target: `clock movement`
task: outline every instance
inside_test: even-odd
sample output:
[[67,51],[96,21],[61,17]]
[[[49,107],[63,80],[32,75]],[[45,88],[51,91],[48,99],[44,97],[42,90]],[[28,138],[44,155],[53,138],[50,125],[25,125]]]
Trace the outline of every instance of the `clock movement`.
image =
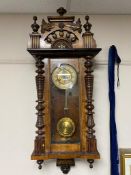
[[36,108],[37,112],[37,120],[36,125],[37,129],[33,152],[31,156],[31,160],[37,160],[40,170],[42,167],[43,160],[56,159],[58,165],[65,174],[69,172],[71,166],[75,166],[75,158],[86,159],[89,163],[91,169],[93,166],[94,159],[99,159],[100,155],[97,149],[97,144],[94,127],[95,125],[94,119],[93,90],[93,83],[94,77],[92,73],[93,71],[93,58],[99,53],[101,49],[96,47],[96,43],[93,37],[93,33],[90,31],[92,26],[89,22],[89,16],[84,17],[86,21],[83,26],[85,30],[82,34],[82,26],[80,18],[76,22],[74,16],[65,16],[66,10],[62,7],[57,10],[59,16],[47,16],[48,22],[44,19],[42,19],[41,30],[40,34],[38,31],[40,27],[37,23],[37,16],[33,17],[34,22],[31,26],[34,31],[30,34],[30,38],[28,44],[28,51],[35,59],[37,71],[36,69],[37,104]]

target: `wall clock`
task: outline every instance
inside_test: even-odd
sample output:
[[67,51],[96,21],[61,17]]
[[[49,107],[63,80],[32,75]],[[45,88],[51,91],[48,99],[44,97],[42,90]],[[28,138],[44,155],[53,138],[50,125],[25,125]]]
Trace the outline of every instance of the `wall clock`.
[[30,159],[37,160],[40,170],[42,167],[43,160],[53,159],[57,159],[57,164],[65,174],[69,172],[71,166],[75,166],[75,158],[79,158],[86,159],[89,163],[91,169],[93,166],[94,159],[99,159],[100,155],[97,149],[97,145],[94,128],[95,124],[94,122],[93,87],[93,81],[94,77],[92,73],[93,71],[93,58],[99,53],[101,49],[96,47],[96,43],[91,32],[91,25],[88,21],[90,16],[85,17],[86,22],[83,26],[85,31],[82,35],[82,25],[80,19],[75,22],[75,16],[63,16],[67,11],[63,8],[59,8],[57,11],[60,16],[47,16],[48,22],[46,22],[43,18],[41,26],[41,33],[38,32],[40,26],[37,23],[37,16],[33,17],[34,22],[31,26],[33,30],[32,34],[30,34],[30,39],[28,43],[28,52],[35,58],[37,71],[36,69],[37,103],[36,109],[37,111],[37,119],[36,126],[37,128],[34,149]]

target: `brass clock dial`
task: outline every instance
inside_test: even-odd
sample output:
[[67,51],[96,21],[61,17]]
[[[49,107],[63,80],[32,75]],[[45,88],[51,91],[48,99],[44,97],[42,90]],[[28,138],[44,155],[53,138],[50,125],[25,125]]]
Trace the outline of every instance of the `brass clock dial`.
[[76,71],[71,65],[67,64],[61,64],[60,66],[55,68],[53,71],[52,76],[52,80],[56,87],[60,89],[68,89],[72,88],[75,84],[77,80],[77,73]]

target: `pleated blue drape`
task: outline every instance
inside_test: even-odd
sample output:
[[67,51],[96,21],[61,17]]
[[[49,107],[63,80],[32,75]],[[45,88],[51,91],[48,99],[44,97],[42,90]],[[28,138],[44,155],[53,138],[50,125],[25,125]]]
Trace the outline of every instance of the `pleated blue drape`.
[[108,63],[108,74],[109,90],[109,94],[110,112],[110,152],[111,170],[111,175],[119,175],[119,160],[118,147],[117,136],[117,132],[115,116],[115,63],[117,63],[119,67],[119,65],[121,61],[119,56],[118,56],[116,47],[113,45],[109,48]]

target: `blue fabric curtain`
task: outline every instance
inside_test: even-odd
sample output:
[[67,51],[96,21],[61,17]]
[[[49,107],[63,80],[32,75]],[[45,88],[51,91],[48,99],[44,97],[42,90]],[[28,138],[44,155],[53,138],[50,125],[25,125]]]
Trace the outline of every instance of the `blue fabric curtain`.
[[[108,73],[109,89],[109,93],[110,111],[110,151],[111,169],[111,175],[119,175],[119,157],[118,150],[117,135],[117,131],[115,117],[115,88],[114,90],[115,84],[115,63],[119,64],[118,65],[118,70],[116,71],[119,71],[119,65],[121,61],[120,57],[118,56],[116,47],[113,45],[109,48],[108,63]],[[118,80],[117,84],[119,84],[119,77],[118,75]]]

